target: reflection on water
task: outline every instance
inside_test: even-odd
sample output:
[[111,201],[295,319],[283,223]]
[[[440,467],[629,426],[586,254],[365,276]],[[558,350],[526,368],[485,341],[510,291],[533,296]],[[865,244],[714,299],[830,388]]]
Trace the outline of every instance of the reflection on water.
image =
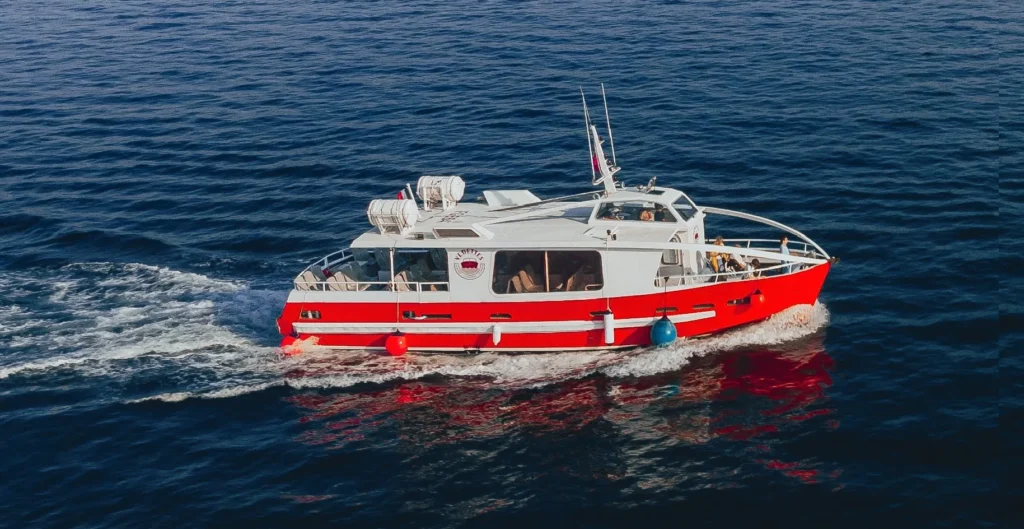
[[570,381],[537,391],[488,389],[482,384],[432,384],[424,382],[405,382],[382,391],[335,395],[308,394],[291,397],[290,401],[310,411],[300,421],[313,425],[303,436],[303,441],[318,444],[329,444],[359,440],[384,427],[395,427],[399,438],[423,446],[476,438],[490,438],[504,434],[514,429],[539,432],[577,429],[602,416],[608,406],[604,381],[596,377],[588,380]]
[[384,438],[422,448],[469,440],[491,439],[512,434],[542,435],[583,430],[598,421],[604,421],[623,442],[636,438],[668,445],[684,444],[698,446],[716,442],[738,447],[758,466],[808,483],[838,476],[816,467],[812,462],[792,461],[772,452],[771,437],[785,434],[813,419],[816,428],[837,428],[836,410],[828,406],[827,390],[832,384],[833,361],[823,348],[820,334],[771,348],[752,348],[715,354],[696,361],[675,372],[649,377],[615,379],[599,373],[582,379],[558,381],[539,387],[520,388],[496,387],[485,377],[461,378],[444,377],[395,383],[376,391],[308,392],[288,399],[302,411],[300,442],[334,448],[357,442],[377,442]]

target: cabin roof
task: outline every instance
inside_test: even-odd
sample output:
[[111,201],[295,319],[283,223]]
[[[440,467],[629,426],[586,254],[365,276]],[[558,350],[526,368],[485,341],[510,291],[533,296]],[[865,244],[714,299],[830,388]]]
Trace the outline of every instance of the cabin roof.
[[[419,211],[419,217],[413,229],[407,234],[380,233],[375,229],[368,231],[353,241],[353,248],[401,247],[406,248],[468,247],[485,248],[521,248],[533,246],[568,247],[604,247],[609,230],[615,230],[616,240],[649,243],[667,243],[676,231],[687,229],[685,223],[652,223],[629,221],[590,220],[593,209],[598,203],[637,200],[664,204],[669,207],[683,194],[676,190],[665,188],[654,188],[652,193],[621,190],[607,197],[580,202],[545,202],[513,207],[496,208],[478,202],[463,202],[448,210]],[[446,230],[456,230],[447,234],[469,234],[466,230],[471,230],[481,236],[444,236]]]

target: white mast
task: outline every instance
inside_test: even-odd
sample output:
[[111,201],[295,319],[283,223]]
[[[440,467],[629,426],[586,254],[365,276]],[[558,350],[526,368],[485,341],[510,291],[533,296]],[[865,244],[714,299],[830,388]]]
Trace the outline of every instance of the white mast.
[[592,171],[592,184],[596,185],[596,170],[594,162],[593,164],[594,159],[593,148],[591,142],[589,127],[590,127],[590,123],[589,112],[586,105],[585,96],[582,87],[580,87],[584,110],[585,120],[586,134],[588,142],[588,151],[590,155],[588,162]]
[[[585,96],[581,87],[581,95],[583,99],[585,119],[587,127],[588,139],[588,149],[591,155],[592,181],[593,185],[604,184],[606,195],[616,192],[615,181],[613,176],[620,168],[614,165],[610,166],[602,148],[603,141],[599,135],[596,126],[592,123],[585,100]],[[597,178],[597,173],[600,173],[600,178]],[[610,119],[608,122],[610,126]]]
[[594,152],[597,160],[598,170],[601,176],[594,185],[603,183],[607,195],[616,192],[615,181],[613,175],[620,169],[617,167],[610,167],[607,160],[602,147],[603,140],[601,140],[595,125],[591,124],[590,127]]
[[606,117],[606,124],[608,132],[612,157],[612,162],[613,166],[617,164],[615,155],[614,142],[611,125],[610,124],[610,119],[604,85],[605,84],[601,83],[602,95]]

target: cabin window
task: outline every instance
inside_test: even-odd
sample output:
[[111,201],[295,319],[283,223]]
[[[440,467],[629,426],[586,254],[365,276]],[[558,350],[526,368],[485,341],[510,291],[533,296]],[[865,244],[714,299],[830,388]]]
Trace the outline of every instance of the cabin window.
[[[390,268],[388,257],[390,249],[386,248],[352,248],[352,259],[345,258],[339,261],[329,263],[328,267],[321,270],[324,280],[323,289],[334,291],[349,291],[382,290],[386,286],[382,282],[387,280]],[[381,279],[382,273],[385,277]]]
[[[662,252],[661,265],[677,265],[681,264],[681,250],[675,249],[667,249]],[[673,243],[681,243],[681,238],[678,232],[669,241]]]
[[396,249],[394,253],[394,275],[395,287],[397,291],[416,290],[418,285],[422,291],[448,291],[448,258],[446,249]]
[[696,205],[685,195],[681,195],[672,205],[681,218],[685,221],[690,219],[696,212]]
[[666,222],[676,222],[675,218],[663,204],[653,202],[652,201],[636,201],[607,202],[600,204],[597,215],[597,219],[604,220]]
[[500,294],[516,294],[600,290],[603,286],[603,279],[600,253],[592,250],[535,250],[513,251],[496,251],[492,288],[493,292]]
[[[693,284],[695,281],[693,270],[686,265],[689,253],[679,250],[673,251],[675,262],[666,264],[665,260],[669,251],[663,252],[662,262],[657,271],[654,281],[654,286],[660,288]],[[676,239],[674,236],[673,240],[675,243]]]

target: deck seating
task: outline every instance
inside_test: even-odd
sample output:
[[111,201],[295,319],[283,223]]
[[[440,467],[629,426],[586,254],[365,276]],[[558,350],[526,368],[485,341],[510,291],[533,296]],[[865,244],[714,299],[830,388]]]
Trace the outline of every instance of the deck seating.
[[582,267],[574,273],[566,280],[565,289],[567,291],[578,291],[583,290],[584,286],[582,280],[582,275],[583,269]]
[[349,290],[349,284],[347,276],[343,272],[338,272],[327,279],[326,284],[328,290],[335,291],[345,291]]
[[394,277],[393,289],[396,291],[411,291],[410,286],[409,271],[402,271]]
[[311,270],[304,270],[294,281],[296,289],[305,291],[317,289],[318,278]]
[[333,291],[359,291],[369,289],[369,280],[363,272],[362,268],[356,262],[348,262],[343,265],[335,272],[330,277],[325,280],[325,289]]
[[341,270],[343,272],[348,276],[350,282],[353,283],[351,290],[355,290],[360,291],[368,289],[372,280],[370,276],[366,272],[357,262],[350,262],[343,266]]
[[429,281],[431,271],[425,257],[411,264],[408,269],[410,280],[414,282],[425,282]]
[[429,252],[430,260],[433,270],[440,271],[442,270],[447,272],[447,254],[445,249],[431,249]]
[[383,250],[378,248],[373,250],[374,258],[380,270],[390,270],[391,267],[390,260],[388,253]]
[[521,285],[522,290],[518,292],[540,292],[544,290],[544,285],[536,283],[528,270],[533,270],[528,264],[525,270],[524,268],[518,272],[517,277]]

